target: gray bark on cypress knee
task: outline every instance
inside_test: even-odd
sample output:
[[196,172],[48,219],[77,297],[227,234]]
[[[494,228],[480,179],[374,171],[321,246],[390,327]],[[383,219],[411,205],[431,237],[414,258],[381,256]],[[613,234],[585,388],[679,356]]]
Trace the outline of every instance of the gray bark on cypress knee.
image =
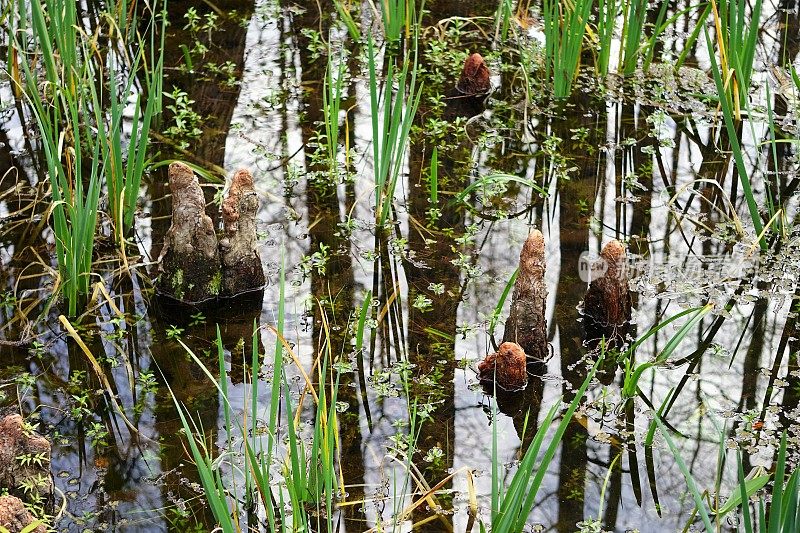
[[541,362],[548,360],[549,354],[546,318],[545,314],[547,293],[545,278],[545,250],[543,234],[538,230],[532,230],[523,246],[520,256],[519,271],[515,282],[510,313],[505,325],[503,342],[514,342],[521,346],[529,360]]
[[187,303],[203,302],[218,297],[222,288],[222,273],[217,236],[211,219],[205,212],[205,199],[197,178],[192,169],[183,163],[175,162],[169,166],[169,183],[172,196],[172,223],[166,234],[164,245],[159,259],[161,272],[157,286],[161,292]]
[[259,206],[259,201],[255,188],[252,174],[246,169],[240,169],[234,174],[230,188],[222,206],[222,216],[225,236],[220,243],[223,271],[223,287],[225,296],[232,296],[246,292],[263,289],[265,282],[262,263],[257,248],[257,237],[256,218]]

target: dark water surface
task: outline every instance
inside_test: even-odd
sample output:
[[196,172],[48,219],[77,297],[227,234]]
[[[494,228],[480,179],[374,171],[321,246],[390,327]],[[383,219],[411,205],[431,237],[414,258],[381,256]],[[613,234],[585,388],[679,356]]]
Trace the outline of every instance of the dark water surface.
[[[759,258],[749,239],[733,239],[735,222],[723,214],[731,200],[745,226],[749,218],[729,153],[721,151],[714,106],[703,95],[710,79],[688,68],[676,76],[655,70],[611,87],[583,75],[570,100],[549,105],[544,84],[534,79],[526,107],[519,46],[494,40],[495,1],[428,1],[423,44],[424,91],[396,201],[396,224],[375,236],[370,106],[364,52],[349,45],[342,122],[351,146],[341,180],[327,180],[312,152],[319,135],[327,54],[321,38],[330,39],[331,56],[339,58],[346,30],[331,22],[333,10],[320,17],[315,2],[219,1],[213,4],[220,15],[212,30],[195,33],[183,28],[186,10],[210,13],[209,2],[171,2],[164,91],[183,90],[203,119],[203,134],[177,155],[207,168],[251,168],[260,197],[261,255],[269,282],[261,305],[202,310],[203,317],[158,306],[149,282],[171,214],[165,166],[153,171],[143,185],[136,234],[140,252],[124,270],[112,245],[101,239],[100,275],[124,321],[108,303],[95,304],[80,333],[108,376],[138,435],[115,415],[85,354],[59,327],[57,303],[39,320],[57,272],[43,194],[43,158],[28,139],[8,82],[0,77],[0,211],[2,215],[0,336],[7,341],[37,334],[36,346],[0,347],[3,403],[33,414],[54,443],[52,469],[65,508],[55,525],[60,531],[206,531],[213,522],[179,433],[180,423],[166,385],[188,406],[216,445],[224,445],[224,417],[217,391],[174,338],[175,331],[197,355],[212,349],[218,322],[226,350],[232,405],[241,407],[250,390],[243,380],[253,324],[276,324],[281,255],[286,266],[286,336],[307,371],[322,348],[349,358],[354,370],[342,373],[339,391],[341,466],[349,502],[342,510],[342,531],[365,531],[411,502],[395,502],[394,481],[405,473],[386,453],[408,417],[408,402],[396,376],[410,363],[412,401],[429,407],[413,461],[429,487],[461,469],[437,497],[442,509],[419,506],[398,529],[421,531],[464,531],[468,522],[466,469],[471,469],[483,516],[488,517],[491,491],[492,401],[478,386],[473,367],[493,348],[487,327],[531,227],[541,228],[546,240],[549,339],[553,353],[544,373],[516,396],[501,398],[496,426],[506,484],[544,413],[563,395],[568,400],[587,374],[579,308],[587,287],[579,274],[580,257],[616,237],[639,259],[633,286],[635,336],[686,308],[712,301],[716,306],[681,343],[671,366],[644,373],[639,383],[642,394],[627,413],[620,409],[622,376],[591,387],[581,415],[568,427],[528,522],[544,531],[575,532],[582,521],[598,518],[605,530],[675,531],[683,528],[695,507],[683,476],[660,436],[652,448],[642,445],[652,416],[642,396],[659,407],[674,387],[680,387],[664,418],[686,438],[675,438],[699,486],[714,489],[721,430],[728,446],[743,446],[746,469],[772,463],[776,435],[786,427],[796,447],[800,385],[797,324],[798,234],[790,232],[775,252]],[[769,135],[766,123],[757,121],[742,134],[758,200],[765,201],[764,176],[774,176],[787,205],[786,221],[797,220],[798,147],[777,144],[777,169],[761,143]],[[800,23],[796,1],[765,2],[754,79],[762,85],[782,57],[798,63]],[[486,56],[495,89],[482,110],[450,103],[438,108],[435,97],[450,93],[468,51]],[[353,353],[353,323],[368,293],[375,299],[374,327],[362,352]],[[477,189],[465,208],[455,197],[472,182],[497,171],[532,180],[542,191],[515,182]],[[682,18],[655,56],[675,59],[693,25],[691,16]],[[433,144],[447,145],[439,154],[440,212],[432,214],[427,178]],[[653,359],[678,328],[669,325],[638,348],[637,361]],[[797,139],[799,110],[773,94],[783,129]],[[265,327],[260,336],[266,392],[275,338]],[[209,48],[188,73],[180,45]],[[686,63],[708,69],[707,49],[698,44]],[[728,463],[721,493],[726,497],[735,483],[735,464]],[[323,346],[322,311],[330,323],[330,346]],[[303,388],[296,366],[291,368],[293,393]],[[207,184],[209,202],[223,184]],[[164,143],[160,160],[175,151]],[[670,15],[686,6],[670,2]],[[745,265],[733,273],[718,266]],[[269,412],[266,394],[259,412]]]

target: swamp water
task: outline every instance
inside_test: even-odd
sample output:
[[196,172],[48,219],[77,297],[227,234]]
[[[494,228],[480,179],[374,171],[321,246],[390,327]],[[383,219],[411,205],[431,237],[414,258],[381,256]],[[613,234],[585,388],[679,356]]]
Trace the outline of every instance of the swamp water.
[[[762,144],[773,135],[765,115],[768,96],[782,138],[798,139],[798,96],[763,91],[773,65],[798,60],[800,19],[796,2],[765,3],[754,74],[753,121],[744,121],[741,138],[759,206],[772,194],[782,199],[785,232],[761,253],[729,150],[703,38],[690,47],[686,68],[678,72],[654,62],[648,73],[599,81],[588,69],[579,77],[568,100],[550,101],[536,34],[539,22],[523,17],[512,20],[514,39],[497,37],[494,1],[428,1],[419,40],[420,101],[386,225],[376,230],[373,131],[366,47],[356,47],[327,0],[321,17],[315,2],[171,2],[165,45],[165,112],[156,162],[174,157],[208,169],[250,167],[259,197],[259,248],[267,280],[262,301],[249,306],[236,301],[186,310],[157,299],[150,282],[171,217],[165,165],[156,167],[143,180],[134,239],[123,261],[106,234],[97,242],[95,277],[105,288],[73,324],[104,376],[59,322],[64,306],[50,302],[57,270],[48,222],[49,189],[29,114],[22,109],[7,78],[0,79],[0,159],[2,227],[2,403],[19,408],[53,442],[51,468],[57,490],[53,527],[60,531],[209,531],[215,527],[172,395],[186,407],[229,486],[244,484],[243,438],[226,432],[226,412],[236,420],[259,419],[247,438],[267,439],[276,344],[284,359],[292,408],[303,402],[297,430],[309,440],[317,412],[306,385],[320,389],[318,365],[327,360],[327,381],[336,376],[336,472],[339,530],[479,531],[473,512],[486,524],[491,513],[493,456],[502,486],[507,486],[545,413],[562,397],[569,403],[597,356],[584,343],[580,307],[587,288],[584,260],[612,238],[626,243],[632,266],[633,340],[686,309],[712,304],[668,358],[640,375],[633,399],[623,397],[624,372],[591,384],[547,471],[527,523],[531,531],[677,531],[700,522],[686,479],[661,432],[649,433],[657,407],[698,487],[725,501],[737,488],[735,453],[720,460],[720,449],[742,450],[745,473],[760,465],[771,468],[782,431],[788,434],[791,465],[797,458],[800,385],[798,313],[797,147],[789,142]],[[530,229],[539,228],[545,236],[548,339],[553,355],[523,391],[491,397],[478,385],[474,368],[500,340],[511,297],[503,299]],[[452,91],[468,52],[485,56],[495,89],[483,102],[459,102]],[[342,77],[336,176],[325,165],[326,69]],[[696,21],[692,13],[681,16],[655,49],[655,58],[676,59]],[[634,354],[638,364],[656,359],[690,314],[645,339]],[[260,366],[255,410],[250,404],[254,323]],[[186,350],[194,352],[227,391],[229,412],[218,389]],[[209,203],[217,198],[223,181],[201,178]],[[278,441],[287,447],[288,416],[282,407]],[[224,351],[225,375],[217,368],[216,324]],[[255,528],[266,520],[259,510],[240,516]],[[720,530],[735,529],[734,513],[718,519]],[[378,74],[386,72],[383,47],[377,51]],[[364,22],[373,15],[368,2],[360,2]],[[97,12],[90,1],[83,16],[89,21]],[[667,3],[670,17],[685,6]],[[276,457],[273,482],[282,472]],[[218,207],[206,210],[218,222]]]

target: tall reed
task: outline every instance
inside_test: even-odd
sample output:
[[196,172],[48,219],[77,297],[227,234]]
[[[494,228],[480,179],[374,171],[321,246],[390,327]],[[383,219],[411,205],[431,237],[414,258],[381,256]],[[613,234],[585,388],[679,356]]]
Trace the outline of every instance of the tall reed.
[[407,39],[412,33],[413,18],[415,13],[415,4],[414,0],[378,0],[379,7],[385,40],[390,43],[397,43],[404,35]]
[[386,59],[389,63],[382,98],[376,63],[376,50],[374,40],[371,34],[367,39],[369,82],[372,125],[376,214],[376,223],[381,227],[385,225],[391,213],[396,186],[404,165],[409,135],[419,104],[422,92],[417,83],[417,35],[415,30],[413,38],[413,61],[403,60],[401,68],[395,67],[392,57],[387,54]]
[[733,110],[737,120],[741,120],[741,113],[748,103],[755,53],[760,27],[762,0],[756,0],[748,16],[747,10],[750,3],[746,0],[711,0],[711,4],[716,32],[716,41],[719,51],[719,66],[722,78],[725,82],[720,97],[724,96]]
[[496,25],[495,39],[501,39],[501,42],[505,42],[508,37],[508,33],[511,26],[512,17],[514,16],[513,11],[513,0],[500,0],[495,15],[495,27]]
[[[117,90],[119,73],[112,62],[108,68],[109,103],[107,109],[96,108],[96,122],[100,138],[109,141],[100,143],[103,159],[109,162],[105,178],[109,199],[110,216],[114,226],[114,238],[120,246],[124,246],[126,237],[133,228],[136,205],[140,192],[140,186],[149,152],[150,131],[155,117],[161,110],[162,99],[161,86],[163,75],[163,37],[166,32],[166,16],[162,14],[160,32],[161,40],[154,54],[155,64],[144,64],[144,47],[137,53],[128,69],[129,73],[126,83],[122,84],[122,90]],[[129,122],[130,131],[127,135],[123,129],[128,120],[124,115],[126,105],[133,105],[133,115]],[[135,75],[140,70],[144,76],[142,86],[134,91]],[[154,34],[156,13],[152,13],[149,33]],[[126,96],[136,92],[131,104],[126,101]],[[143,46],[140,38],[135,46]]]
[[339,120],[346,64],[344,58],[341,54],[336,61],[336,68],[333,61],[329,55],[324,88],[323,94],[323,119],[326,136],[327,157],[331,178],[338,176]]
[[573,2],[568,2],[564,0],[544,0],[543,9],[545,40],[546,77],[552,81],[553,87],[553,93],[556,98],[567,98],[570,94],[573,81],[577,75],[585,32],[587,23],[592,10],[593,0],[577,0]]
[[[266,427],[258,419],[259,385],[261,358],[259,351],[259,331],[257,324],[253,325],[252,350],[244,382],[250,385],[250,394],[244,394],[239,416],[234,414],[225,367],[225,356],[221,337],[218,328],[216,341],[219,377],[215,377],[200,358],[184,342],[179,341],[188,355],[200,368],[218,392],[223,408],[228,450],[220,457],[205,445],[207,429],[196,424],[190,410],[172,395],[188,444],[188,449],[198,469],[205,497],[221,531],[225,533],[235,533],[259,529],[259,525],[241,523],[247,510],[240,502],[250,502],[251,510],[255,504],[263,507],[267,530],[273,533],[296,531],[335,531],[335,496],[341,489],[336,472],[339,444],[336,406],[339,381],[333,374],[330,348],[323,348],[316,363],[318,387],[300,369],[307,384],[298,405],[293,404],[286,368],[286,353],[297,362],[283,334],[285,298],[285,270],[281,259],[277,324],[273,330],[276,339]],[[304,397],[312,397],[316,407],[310,443],[301,437],[298,425]],[[283,480],[276,484],[272,473],[277,462]],[[281,438],[281,411],[285,417],[285,437]],[[232,449],[235,441],[242,442],[242,450]],[[244,483],[236,483],[237,471]],[[245,464],[240,467],[234,459],[241,459]],[[325,325],[326,339],[329,332]]]
[[600,76],[605,76],[609,73],[612,44],[614,39],[616,20],[619,13],[619,3],[615,0],[599,0],[598,7],[597,33],[598,49],[596,60],[597,71]]
[[648,0],[626,0],[623,5],[623,26],[621,36],[620,57],[620,64],[623,75],[630,75],[634,73],[638,65],[639,53],[641,46],[643,32],[646,20]]
[[[61,292],[67,302],[69,316],[75,316],[81,298],[89,293],[99,198],[104,184],[109,194],[110,217],[113,222],[115,238],[122,246],[126,232],[131,228],[148,146],[149,128],[154,115],[160,110],[160,84],[163,50],[159,51],[157,64],[148,66],[146,85],[150,92],[145,109],[141,109],[141,92],[136,96],[129,138],[123,126],[127,121],[124,114],[142,56],[141,51],[126,68],[128,77],[120,90],[118,81],[127,52],[118,50],[104,48],[97,31],[90,35],[83,28],[76,3],[65,0],[33,0],[29,2],[18,2],[10,25],[16,87],[20,88],[37,126],[53,198],[51,209]],[[108,34],[122,38],[132,34],[125,16],[108,12],[102,21],[109,23]]]
[[[107,163],[100,158],[101,146],[90,126],[94,121],[93,110],[101,107],[103,93],[95,91],[96,65],[88,58],[97,52],[98,42],[80,33],[75,2],[60,0],[35,1],[18,3],[12,39],[21,67],[20,83],[38,126],[53,198],[51,210],[61,290],[68,303],[68,315],[73,316],[77,313],[79,296],[89,294],[98,201],[101,189],[101,179]],[[44,84],[39,83],[39,70],[43,68]],[[30,35],[30,40],[26,42],[19,40]]]
[[[724,77],[725,70],[719,66],[714,53],[709,55],[711,66],[711,70],[720,99],[720,105],[725,126],[733,155],[738,176],[740,181],[756,235],[762,250],[766,250],[767,244],[764,234],[764,229],[760,212],[752,188],[747,167],[744,161],[744,152],[739,140],[740,133],[736,123],[740,117],[735,110],[739,100],[729,98],[726,92],[726,84],[724,80],[731,80]],[[706,42],[709,50],[713,50],[711,39],[706,29],[705,31]],[[745,103],[747,107],[747,99]]]

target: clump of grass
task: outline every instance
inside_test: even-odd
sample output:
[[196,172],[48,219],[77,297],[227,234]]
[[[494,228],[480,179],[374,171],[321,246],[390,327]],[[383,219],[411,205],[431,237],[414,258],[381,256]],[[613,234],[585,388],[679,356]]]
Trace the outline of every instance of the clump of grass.
[[496,39],[500,38],[504,42],[507,40],[509,31],[514,13],[513,12],[513,0],[500,0],[495,15],[495,24],[496,28],[495,37]]
[[[714,53],[709,55],[711,66],[711,70],[720,99],[720,105],[737,172],[743,191],[755,232],[758,238],[761,249],[766,251],[767,245],[764,235],[764,228],[759,210],[750,181],[748,169],[744,161],[744,152],[739,140],[740,131],[737,127],[741,117],[737,110],[740,102],[738,97],[732,98],[739,93],[729,91],[730,85],[726,85],[726,79],[728,83],[732,79],[726,75],[726,66],[718,63]],[[705,34],[708,50],[713,50],[712,41],[706,28]],[[720,44],[722,54],[723,47],[722,40]],[[747,106],[747,99],[743,101]]]
[[[134,80],[132,73],[118,88],[120,72],[125,56],[123,40],[121,50],[105,50],[98,33],[90,35],[83,30],[76,3],[64,0],[34,0],[16,3],[10,25],[14,80],[25,100],[37,125],[53,199],[50,210],[52,219],[59,274],[58,285],[67,302],[69,316],[76,316],[80,299],[89,293],[99,198],[104,184],[109,194],[110,216],[115,228],[114,237],[123,246],[125,233],[132,227],[139,186],[145,164],[151,120],[160,109],[160,81],[163,52],[159,52],[157,63],[149,67],[146,85],[150,92],[145,109],[141,109],[141,93],[137,95],[129,139],[124,131],[124,113]],[[109,23],[109,35],[124,36],[137,34],[129,30],[137,23],[121,15],[108,12],[103,20]],[[126,67],[134,74],[141,65],[141,53]]]
[[598,7],[598,18],[596,26],[596,31],[598,43],[598,53],[595,60],[597,68],[598,74],[604,77],[609,73],[612,44],[614,37],[616,20],[619,13],[619,5],[616,0],[599,0]]
[[624,21],[622,31],[620,51],[621,57],[620,63],[623,74],[628,75],[633,74],[637,67],[646,17],[648,4],[647,0],[626,0],[623,5],[623,13]]
[[552,81],[553,87],[553,93],[556,98],[565,98],[570,95],[572,84],[578,72],[584,35],[593,4],[592,0],[577,0],[573,2],[567,2],[563,0],[544,0],[543,9],[545,45],[546,77]]
[[334,63],[329,55],[323,94],[323,119],[326,136],[326,142],[329,170],[332,177],[338,175],[339,131],[339,119],[345,74],[346,63],[343,56],[339,57],[334,68]]
[[[109,210],[115,230],[114,235],[116,242],[124,249],[126,238],[133,228],[137,201],[139,197],[141,180],[144,173],[150,146],[150,136],[151,126],[162,105],[161,82],[163,75],[163,37],[166,32],[166,17],[162,17],[161,29],[162,41],[155,64],[143,68],[145,85],[136,91],[132,101],[133,115],[130,121],[130,132],[126,135],[123,128],[127,120],[123,115],[128,104],[124,97],[134,92],[134,76],[129,76],[121,91],[118,91],[118,74],[113,64],[108,67],[109,105],[105,113],[106,117],[98,116],[96,122],[100,138],[109,140],[100,143],[103,160],[108,161],[105,177],[109,199]],[[143,61],[143,47],[130,66],[133,72],[139,71]]]
[[[413,41],[413,61],[403,60],[401,68],[396,68],[390,57],[386,78],[387,82],[381,98],[381,88],[379,84],[376,63],[376,50],[374,40],[370,35],[367,40],[369,83],[372,124],[376,215],[376,221],[379,227],[383,227],[390,218],[396,186],[403,166],[410,132],[419,104],[422,92],[417,83],[417,35],[415,30]],[[396,91],[392,89],[393,84],[397,87]]]
[[415,4],[414,0],[379,0],[378,2],[384,34],[385,40],[390,43],[396,43],[404,36],[407,38],[411,35],[412,31],[413,20],[415,12]]
[[719,69],[722,78],[725,82],[720,97],[725,99],[734,112],[737,120],[741,120],[741,112],[748,106],[749,94],[753,69],[753,64],[760,26],[762,0],[756,0],[749,15],[747,9],[750,3],[745,0],[711,0],[711,5],[716,33],[716,42],[719,52]]
[[[240,416],[234,416],[228,388],[222,339],[218,327],[216,340],[219,377],[215,377],[189,347],[178,341],[192,360],[199,366],[219,393],[223,408],[228,449],[223,456],[215,458],[215,451],[206,447],[205,429],[195,423],[188,408],[173,397],[192,457],[196,464],[206,499],[221,530],[226,533],[238,533],[259,525],[242,523],[243,518],[257,505],[263,507],[268,532],[298,531],[335,531],[335,496],[341,490],[337,474],[338,441],[337,396],[339,381],[333,374],[330,349],[323,349],[316,364],[318,387],[314,387],[305,372],[306,387],[297,406],[293,404],[286,373],[285,355],[293,353],[283,335],[285,298],[285,274],[281,265],[279,287],[278,321],[274,330],[276,337],[272,384],[269,393],[269,411],[264,438],[258,416],[259,382],[261,363],[259,352],[259,328],[253,324],[252,351],[245,380],[250,386],[250,394],[245,394]],[[305,397],[311,397],[316,405],[312,435],[309,444],[299,434],[298,422]],[[286,434],[284,447],[279,423],[281,411],[285,413]],[[275,484],[273,466],[278,461],[283,480]],[[243,450],[233,450],[234,434],[243,444]],[[245,464],[241,468],[231,459],[239,455]],[[227,464],[231,474],[224,474],[221,468]],[[237,484],[235,471],[244,481]]]
[[[89,292],[98,202],[101,188],[101,175],[105,169],[100,157],[101,148],[89,126],[93,121],[93,108],[101,109],[101,95],[95,91],[96,66],[90,58],[98,44],[79,35],[76,3],[67,1],[47,0],[44,4],[39,0],[33,0],[29,5],[25,2],[17,3],[15,30],[12,38],[24,75],[20,82],[39,129],[41,146],[45,155],[53,198],[51,209],[61,290],[68,303],[68,314],[76,315],[79,296]],[[40,86],[37,61],[44,70],[45,83]],[[31,36],[29,42],[18,41],[26,33]]]

